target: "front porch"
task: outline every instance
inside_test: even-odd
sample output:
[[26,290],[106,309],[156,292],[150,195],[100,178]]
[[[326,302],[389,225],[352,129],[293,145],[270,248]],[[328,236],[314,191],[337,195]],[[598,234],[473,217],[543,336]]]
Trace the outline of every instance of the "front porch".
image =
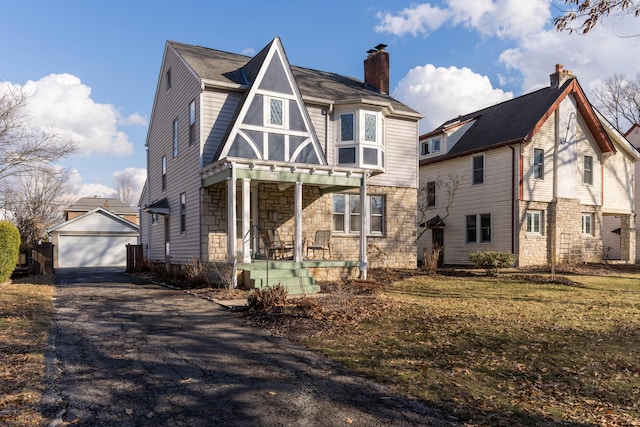
[[214,262],[238,262],[238,271],[243,271],[241,278],[247,287],[259,288],[281,284],[287,287],[290,294],[319,292],[315,280],[338,280],[342,277],[354,275],[366,277],[367,263],[367,234],[363,231],[338,238],[339,244],[324,251],[307,249],[318,246],[318,231],[331,236],[333,227],[332,193],[347,192],[359,195],[359,230],[369,230],[369,206],[367,202],[367,178],[369,171],[313,165],[294,165],[287,163],[228,158],[209,167],[202,172],[202,259]]

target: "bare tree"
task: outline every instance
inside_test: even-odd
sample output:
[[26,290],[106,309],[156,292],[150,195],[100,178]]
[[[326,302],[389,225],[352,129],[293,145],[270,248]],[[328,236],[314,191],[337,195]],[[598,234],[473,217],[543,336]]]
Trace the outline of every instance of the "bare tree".
[[75,151],[75,144],[71,141],[46,132],[36,132],[29,126],[28,119],[25,109],[28,98],[22,90],[0,87],[0,181],[12,175],[20,174],[31,171],[43,164],[51,164],[69,155]]
[[20,232],[23,247],[33,247],[39,239],[44,237],[46,229],[62,220],[63,207],[71,203],[72,197],[67,185],[68,174],[65,170],[45,165],[32,166],[31,173],[19,175],[6,180],[7,184],[2,195],[3,207],[13,215],[13,220]]
[[614,74],[594,89],[594,96],[596,107],[617,129],[623,132],[629,128],[633,124],[640,123],[640,74],[637,75],[635,80],[627,80],[625,76],[621,74]]
[[[419,230],[417,238],[419,239],[427,230],[427,223],[436,211],[440,212],[444,211],[444,215],[439,218],[444,221],[450,214],[450,210],[455,198],[456,193],[463,183],[463,177],[455,174],[454,172],[450,172],[448,176],[443,177],[439,175],[433,178],[426,178],[418,190],[418,220]],[[445,200],[441,203],[436,204],[436,194],[445,194]]]
[[134,174],[130,170],[127,170],[115,175],[113,181],[119,200],[131,207],[136,206],[137,202],[137,196],[139,195],[140,189],[136,181]]
[[606,17],[612,14],[620,16],[628,15],[632,15],[636,17],[640,17],[640,3],[636,0],[599,0],[595,1],[587,0],[564,0],[564,4],[570,6],[569,10],[563,11],[563,15],[554,19],[554,24],[557,30],[562,31],[576,32],[584,34],[588,33],[598,22],[601,18]]

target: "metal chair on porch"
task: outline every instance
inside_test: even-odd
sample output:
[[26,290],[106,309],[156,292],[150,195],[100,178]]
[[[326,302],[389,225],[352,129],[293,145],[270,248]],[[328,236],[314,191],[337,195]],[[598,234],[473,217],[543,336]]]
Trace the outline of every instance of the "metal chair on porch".
[[272,259],[281,259],[286,257],[287,252],[293,251],[294,247],[293,243],[286,243],[281,239],[278,230],[267,230],[267,248],[268,254],[270,254]]
[[331,234],[329,230],[318,230],[315,234],[314,240],[311,244],[307,245],[307,258],[309,258],[309,250],[313,250],[313,256],[315,259],[315,250],[322,250],[322,258],[326,260],[325,253],[328,252],[329,256],[329,260],[332,256],[331,252],[330,237]]

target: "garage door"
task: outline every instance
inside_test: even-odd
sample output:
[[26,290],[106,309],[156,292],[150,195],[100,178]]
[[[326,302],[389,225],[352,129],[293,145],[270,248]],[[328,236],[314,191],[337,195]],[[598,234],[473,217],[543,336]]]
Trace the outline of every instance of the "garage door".
[[126,244],[136,244],[138,239],[134,236],[103,236],[81,235],[60,235],[58,239],[58,266],[62,268],[69,267],[99,267],[126,266]]

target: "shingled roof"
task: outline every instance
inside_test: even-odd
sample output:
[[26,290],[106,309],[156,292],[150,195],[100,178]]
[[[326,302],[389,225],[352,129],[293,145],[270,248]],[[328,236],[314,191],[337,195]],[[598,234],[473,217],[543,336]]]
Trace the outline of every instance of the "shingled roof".
[[[349,100],[366,100],[389,105],[394,111],[419,116],[422,114],[389,96],[381,94],[369,87],[362,81],[352,77],[302,67],[292,66],[292,70],[301,93],[303,97],[327,100],[333,102]],[[188,65],[203,81],[218,82],[224,84],[243,86],[248,84],[242,71],[243,67],[247,66],[246,72],[251,73],[251,62],[260,63],[258,56],[267,49],[264,49],[254,57],[231,53],[214,49],[169,41],[168,43],[185,61]]]
[[110,211],[118,215],[123,215],[127,214],[134,215],[139,212],[119,200],[114,198],[90,197],[84,197],[79,199],[74,203],[63,210],[66,212],[88,212],[93,210],[98,207],[101,207]]
[[570,78],[560,88],[548,87],[521,96],[447,121],[433,131],[421,136],[421,140],[428,137],[440,134],[459,123],[473,122],[452,148],[445,154],[421,160],[422,165],[455,157],[520,142],[528,142],[551,114],[555,111],[558,105],[569,93],[573,93],[577,100],[577,106],[603,152],[615,152],[615,148],[603,129],[579,84],[575,78]]

